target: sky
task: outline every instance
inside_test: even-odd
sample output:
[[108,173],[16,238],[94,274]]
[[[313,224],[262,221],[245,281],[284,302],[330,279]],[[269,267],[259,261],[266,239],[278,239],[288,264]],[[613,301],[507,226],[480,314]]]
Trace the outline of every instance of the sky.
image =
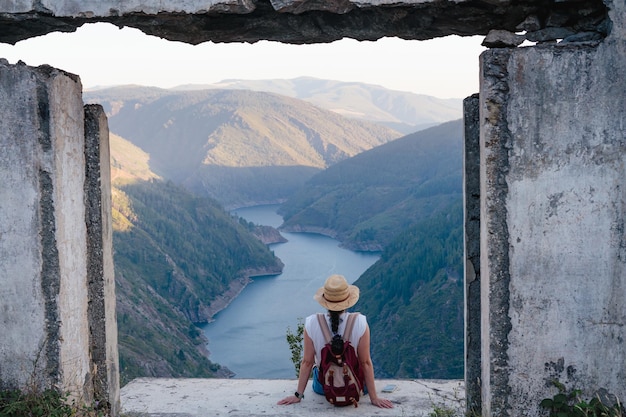
[[226,79],[290,79],[304,76],[350,82],[361,82],[378,85],[390,89],[429,95],[441,98],[464,98],[478,91],[478,56],[484,49],[481,36],[465,37],[452,36],[426,41],[407,41],[396,38],[384,38],[374,42],[345,39],[328,44],[294,45],[263,41],[252,44],[242,43],[218,43],[206,42],[195,46],[146,35],[134,28],[120,29],[110,24],[98,23],[85,25],[73,33],[53,33],[19,42],[15,45],[0,44],[0,58],[5,58],[13,64],[20,60],[31,66],[47,64],[80,76],[84,89],[106,86],[132,84],[169,88],[186,84],[214,84]]

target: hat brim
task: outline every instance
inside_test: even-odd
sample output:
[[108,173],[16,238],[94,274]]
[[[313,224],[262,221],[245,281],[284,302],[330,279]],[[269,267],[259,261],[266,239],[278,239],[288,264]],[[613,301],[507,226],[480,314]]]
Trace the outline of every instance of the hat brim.
[[313,298],[321,305],[327,309],[333,311],[342,311],[355,305],[359,298],[360,291],[358,287],[354,285],[349,285],[348,289],[349,293],[348,298],[339,302],[332,302],[325,299],[323,295],[324,293],[324,287],[321,287],[316,293]]

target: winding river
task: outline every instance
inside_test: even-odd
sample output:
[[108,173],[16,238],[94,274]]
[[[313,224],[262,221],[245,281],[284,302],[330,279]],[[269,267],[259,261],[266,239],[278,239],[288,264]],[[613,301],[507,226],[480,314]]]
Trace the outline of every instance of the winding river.
[[[204,326],[203,330],[209,340],[210,359],[228,368],[235,373],[235,378],[260,378],[264,379],[295,378],[295,371],[286,337],[287,329],[296,330],[298,319],[323,310],[313,299],[313,295],[329,275],[337,273],[345,276],[349,282],[353,282],[370,266],[378,260],[379,254],[355,252],[341,248],[338,241],[321,235],[305,233],[281,233],[289,242],[270,245],[270,249],[285,263],[282,275],[255,278],[228,307],[216,315],[214,321]],[[278,227],[282,222],[282,218],[276,214],[277,205],[268,205],[235,210],[237,215],[257,224]]]

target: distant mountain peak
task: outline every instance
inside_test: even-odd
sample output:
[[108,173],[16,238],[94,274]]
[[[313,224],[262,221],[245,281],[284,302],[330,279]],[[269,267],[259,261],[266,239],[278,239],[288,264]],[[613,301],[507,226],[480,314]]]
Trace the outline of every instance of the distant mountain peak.
[[85,93],[86,100],[102,104],[109,119],[110,130],[133,143],[148,155],[150,168],[160,176],[186,186],[191,190],[217,199],[227,207],[266,198],[259,191],[272,196],[271,201],[284,199],[314,173],[349,157],[400,137],[401,133],[379,124],[347,118],[302,100],[274,93],[237,89],[173,90],[129,87],[116,88]]
[[388,89],[382,86],[373,84],[322,79],[306,76],[289,79],[272,79],[260,80],[226,79],[212,85],[188,85],[176,87],[175,90],[221,89],[235,89],[270,92],[307,101],[317,106],[354,119],[371,121],[385,125],[406,134],[462,117],[462,99],[444,99],[411,92]]

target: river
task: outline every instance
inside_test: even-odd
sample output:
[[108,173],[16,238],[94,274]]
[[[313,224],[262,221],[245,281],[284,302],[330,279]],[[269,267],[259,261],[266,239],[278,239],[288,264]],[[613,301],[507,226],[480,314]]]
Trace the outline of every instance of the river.
[[[378,260],[379,254],[356,252],[340,248],[337,240],[317,234],[301,233],[281,233],[289,242],[269,245],[285,265],[282,275],[255,278],[228,307],[217,314],[214,321],[204,326],[203,330],[209,341],[210,360],[228,368],[235,373],[235,378],[255,378],[264,379],[295,378],[295,371],[286,337],[288,327],[295,332],[299,319],[324,310],[312,297],[330,274],[343,274],[349,282],[353,282],[370,266]],[[276,214],[277,205],[268,205],[235,210],[236,214],[256,224],[278,227],[282,222],[282,218]]]

